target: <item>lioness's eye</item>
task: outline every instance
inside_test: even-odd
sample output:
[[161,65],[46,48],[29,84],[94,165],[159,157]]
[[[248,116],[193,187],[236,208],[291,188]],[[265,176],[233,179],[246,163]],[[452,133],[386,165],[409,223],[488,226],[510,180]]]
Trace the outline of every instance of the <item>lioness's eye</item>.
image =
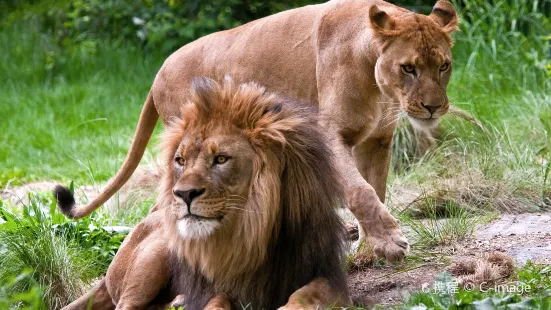
[[186,161],[184,158],[180,157],[177,157],[176,156],[175,161],[178,165],[183,166],[185,165]]
[[230,158],[228,157],[229,156],[219,155],[214,158],[214,163],[217,164],[222,164],[226,162]]
[[413,65],[402,65],[402,71],[406,74],[411,74],[415,73],[415,69]]
[[443,71],[447,71],[449,67],[449,63],[445,63],[440,67],[440,71],[445,72]]

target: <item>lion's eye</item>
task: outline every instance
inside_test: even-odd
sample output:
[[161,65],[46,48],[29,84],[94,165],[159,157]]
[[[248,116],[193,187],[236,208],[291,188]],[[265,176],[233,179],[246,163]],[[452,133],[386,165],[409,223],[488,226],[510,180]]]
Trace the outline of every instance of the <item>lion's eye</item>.
[[412,65],[402,65],[402,71],[406,74],[414,74],[415,72],[415,67]]
[[226,163],[229,159],[229,157],[224,155],[219,155],[214,158],[214,163],[217,164],[222,164]]
[[184,158],[180,157],[177,157],[176,156],[175,161],[178,165],[183,166],[185,165],[186,161]]
[[450,66],[449,63],[445,63],[440,67],[440,71],[443,72],[447,71],[448,70]]

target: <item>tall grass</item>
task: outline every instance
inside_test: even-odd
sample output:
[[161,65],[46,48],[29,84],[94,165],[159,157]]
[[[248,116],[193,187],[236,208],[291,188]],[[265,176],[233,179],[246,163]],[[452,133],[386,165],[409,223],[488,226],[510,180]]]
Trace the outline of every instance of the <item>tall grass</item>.
[[452,202],[448,202],[445,206],[441,207],[437,206],[435,201],[428,201],[424,214],[425,219],[416,219],[409,217],[402,217],[402,222],[412,230],[414,239],[415,246],[428,247],[440,245],[452,244],[467,238],[471,237],[473,233],[478,220],[470,213],[461,207],[456,205]]
[[[96,226],[99,218],[88,219],[78,222],[70,221],[56,211],[55,199],[49,194],[32,194],[29,198],[29,204],[24,206],[21,211],[12,211],[6,206],[0,205],[0,267],[0,287],[6,288],[4,294],[11,297],[14,293],[40,289],[44,297],[44,307],[51,309],[58,309],[80,296],[87,287],[88,283],[103,274],[124,238],[124,234],[110,233]],[[18,277],[16,282],[13,277]]]

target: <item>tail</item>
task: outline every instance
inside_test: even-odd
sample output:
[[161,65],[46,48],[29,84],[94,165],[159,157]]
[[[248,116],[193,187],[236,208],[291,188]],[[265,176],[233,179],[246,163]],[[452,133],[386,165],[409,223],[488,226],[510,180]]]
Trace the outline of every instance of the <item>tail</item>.
[[58,185],[55,187],[54,192],[59,208],[63,214],[71,218],[77,219],[87,216],[108,200],[113,195],[126,183],[137,167],[144,153],[145,149],[152,134],[159,116],[154,104],[151,91],[146,100],[140,116],[133,140],[124,163],[115,176],[105,187],[100,195],[84,206],[76,206],[73,194],[68,188]]

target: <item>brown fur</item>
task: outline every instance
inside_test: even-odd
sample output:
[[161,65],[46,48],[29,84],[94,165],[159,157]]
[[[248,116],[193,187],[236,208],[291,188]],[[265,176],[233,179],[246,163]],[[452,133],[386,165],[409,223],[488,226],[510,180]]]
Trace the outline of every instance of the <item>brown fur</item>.
[[[289,309],[350,305],[344,273],[344,228],[334,207],[342,204],[344,197],[337,171],[333,167],[331,153],[317,124],[314,107],[271,95],[255,84],[236,86],[228,79],[222,86],[210,79],[199,79],[194,82],[191,100],[183,106],[183,119],[174,119],[162,139],[165,172],[157,210],[149,214],[125,240],[108,271],[103,284],[67,308],[79,309],[94,295],[111,297],[118,307],[130,309],[165,304],[170,300],[189,309],[241,307],[248,304],[254,309],[273,309],[283,306]],[[217,222],[220,226],[207,233],[182,232],[179,224],[183,221]],[[190,201],[183,201],[177,192],[187,188],[203,188],[202,193]],[[217,166],[213,159],[223,153],[230,159]],[[244,198],[236,202],[236,192]],[[104,297],[96,303],[106,303]]]
[[[67,215],[77,218],[87,215],[107,200],[128,178],[138,163],[158,116],[167,125],[172,118],[180,115],[182,104],[190,98],[189,86],[194,76],[209,76],[219,80],[229,73],[237,83],[255,81],[266,86],[268,90],[310,102],[319,107],[319,122],[324,128],[336,158],[337,169],[344,176],[348,206],[360,223],[361,238],[366,238],[370,246],[377,254],[390,260],[401,259],[407,251],[408,243],[401,233],[397,222],[383,204],[385,196],[392,138],[400,110],[404,110],[414,125],[421,128],[433,127],[449,107],[446,89],[451,73],[451,34],[457,27],[457,17],[453,6],[446,0],[437,1],[430,16],[420,15],[379,0],[335,0],[323,4],[309,6],[276,14],[233,29],[208,35],[179,49],[167,59],[157,75],[143,109],[133,143],[123,167],[101,195],[84,207],[74,207],[74,201],[61,194],[60,205]],[[407,64],[415,66],[415,74],[405,74],[402,67]]]

